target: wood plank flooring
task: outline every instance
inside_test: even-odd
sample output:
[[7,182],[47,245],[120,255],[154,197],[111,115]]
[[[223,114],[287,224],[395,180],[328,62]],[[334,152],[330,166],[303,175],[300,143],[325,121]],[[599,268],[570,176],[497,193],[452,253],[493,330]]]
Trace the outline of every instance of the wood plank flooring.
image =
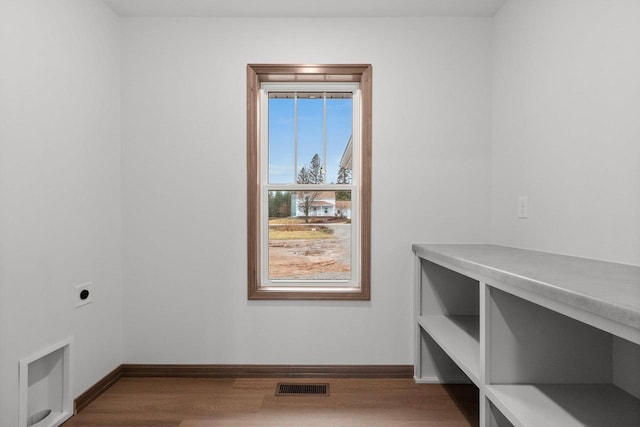
[[411,379],[322,379],[317,381],[330,383],[330,396],[274,396],[277,381],[312,383],[314,379],[198,379],[152,378],[122,378],[81,413],[65,423],[63,427],[198,427],[227,426],[332,426],[376,426],[457,427],[478,425],[478,393],[475,386],[459,385],[418,385]]

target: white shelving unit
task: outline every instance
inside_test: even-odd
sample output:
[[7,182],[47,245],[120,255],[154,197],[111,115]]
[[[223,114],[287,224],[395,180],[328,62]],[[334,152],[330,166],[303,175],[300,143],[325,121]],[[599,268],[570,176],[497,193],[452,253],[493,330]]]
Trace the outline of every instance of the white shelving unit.
[[416,327],[415,376],[417,382],[472,383],[480,389],[480,426],[599,426],[640,426],[640,267],[491,245],[442,245],[416,244],[415,293]]

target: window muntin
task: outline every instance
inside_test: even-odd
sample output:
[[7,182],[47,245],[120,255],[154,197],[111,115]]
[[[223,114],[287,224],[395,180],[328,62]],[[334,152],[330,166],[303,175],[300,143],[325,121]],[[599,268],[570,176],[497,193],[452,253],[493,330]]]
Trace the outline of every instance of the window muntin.
[[[271,288],[318,288],[338,290],[342,288],[352,289],[359,286],[359,241],[358,180],[352,178],[358,175],[358,162],[353,162],[353,151],[359,149],[359,92],[357,84],[276,84],[264,83],[261,88],[262,122],[260,164],[267,165],[262,170],[261,237],[261,286]],[[284,218],[283,204],[288,205],[289,217]]]

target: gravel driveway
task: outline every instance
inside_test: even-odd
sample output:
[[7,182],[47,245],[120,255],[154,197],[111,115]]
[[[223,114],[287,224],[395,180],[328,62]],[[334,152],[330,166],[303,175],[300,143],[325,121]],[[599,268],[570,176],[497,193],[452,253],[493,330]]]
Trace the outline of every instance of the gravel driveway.
[[333,229],[333,237],[326,239],[302,240],[273,240],[269,242],[269,276],[270,280],[283,279],[299,279],[349,280],[351,275],[350,256],[351,224],[321,224],[325,227]]

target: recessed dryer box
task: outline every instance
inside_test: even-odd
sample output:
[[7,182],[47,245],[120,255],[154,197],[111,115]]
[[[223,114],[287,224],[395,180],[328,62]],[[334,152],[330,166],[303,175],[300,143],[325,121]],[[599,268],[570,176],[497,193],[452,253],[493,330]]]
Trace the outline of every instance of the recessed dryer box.
[[72,337],[68,339],[25,358],[20,361],[20,390],[19,413],[19,427],[57,427],[72,416],[73,411],[72,404],[71,379],[71,351]]

